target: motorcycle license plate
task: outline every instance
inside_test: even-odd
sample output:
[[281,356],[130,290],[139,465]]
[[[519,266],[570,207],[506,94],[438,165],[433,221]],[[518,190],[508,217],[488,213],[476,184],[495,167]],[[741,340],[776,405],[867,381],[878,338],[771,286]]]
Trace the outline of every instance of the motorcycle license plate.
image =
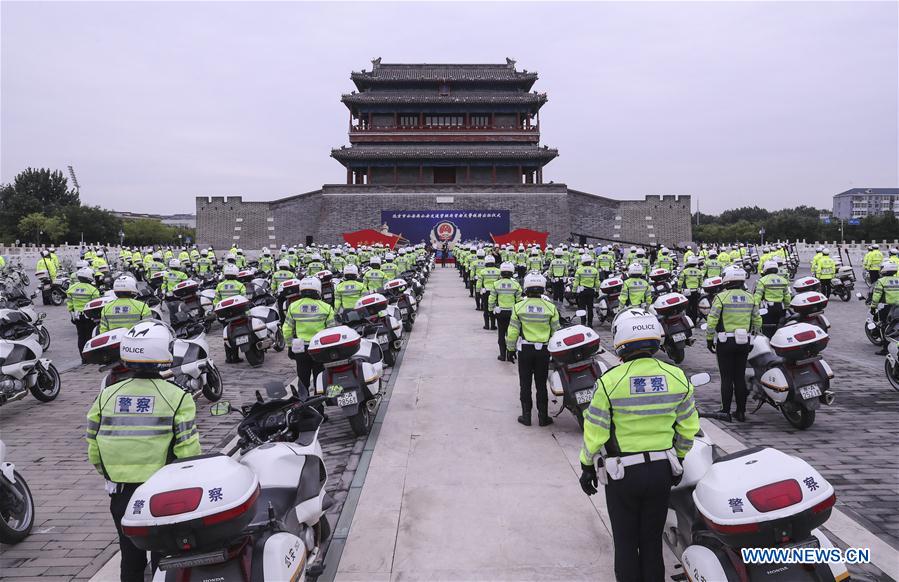
[[403,308],[399,310],[402,315],[407,315],[408,313],[408,309],[404,308]]
[[200,310],[195,308],[190,310],[190,315],[194,317],[198,317],[200,313],[199,311]]
[[801,397],[804,399],[809,399],[822,396],[821,387],[817,384],[810,384],[812,385],[803,386],[799,388]]
[[582,404],[591,403],[593,395],[593,390],[587,389],[575,393],[575,399],[578,404]]
[[235,339],[235,345],[239,346],[248,343],[250,339],[248,335],[243,335],[245,336],[240,336]]
[[358,403],[358,398],[356,392],[348,392],[342,394],[337,397],[337,402],[338,406],[342,407],[352,405]]
[[379,344],[385,344],[389,341],[386,335],[377,335],[377,340]]
[[677,342],[685,341],[686,339],[686,334],[684,333],[677,333],[672,335],[672,341]]

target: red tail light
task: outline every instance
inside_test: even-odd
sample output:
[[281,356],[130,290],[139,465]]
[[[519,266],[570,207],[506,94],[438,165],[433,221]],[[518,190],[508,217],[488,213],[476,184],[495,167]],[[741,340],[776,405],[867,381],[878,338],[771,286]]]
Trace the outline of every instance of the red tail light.
[[181,514],[196,510],[203,496],[203,488],[195,487],[166,492],[153,495],[150,500],[150,512],[155,517],[160,517]]
[[802,492],[798,482],[794,479],[787,479],[751,490],[747,492],[747,497],[754,507],[761,512],[769,512],[796,504],[802,501]]
[[336,343],[340,340],[342,336],[338,333],[339,334],[331,334],[324,336],[319,339],[319,343],[322,345],[328,345]]
[[355,367],[355,363],[348,363],[337,366],[331,367],[330,370],[333,373],[339,373],[349,371]]
[[672,297],[668,299],[667,298],[666,302],[668,305],[672,305],[677,303],[681,301],[679,297]]
[[111,336],[105,335],[91,340],[90,348],[96,348],[105,345],[109,340]]
[[836,498],[834,493],[828,498],[812,507],[811,510],[813,514],[819,513],[827,510],[834,506]]
[[563,338],[563,342],[566,346],[570,346],[584,341],[586,335],[579,333]]
[[149,535],[149,527],[136,527],[122,526],[123,534],[129,537],[145,537]]
[[568,373],[573,373],[580,372],[591,367],[593,365],[589,363],[587,364],[581,365],[579,366],[566,368]]
[[232,298],[228,298],[230,299],[226,299],[220,303],[220,306],[226,307],[231,305],[235,300]]
[[210,515],[203,518],[203,526],[210,526],[227,521],[231,520],[241,515],[250,509],[254,504],[260,493],[258,485],[257,488],[251,496],[246,501],[235,507],[216,514]]
[[816,336],[815,332],[811,330],[801,332],[794,335],[794,339],[801,342],[813,340]]
[[710,520],[703,515],[703,519],[709,528],[719,533],[731,535],[753,533],[760,531],[759,523],[751,523],[730,525],[718,524]]
[[823,296],[815,295],[813,295],[807,298],[807,302],[812,303],[814,303],[820,301]]

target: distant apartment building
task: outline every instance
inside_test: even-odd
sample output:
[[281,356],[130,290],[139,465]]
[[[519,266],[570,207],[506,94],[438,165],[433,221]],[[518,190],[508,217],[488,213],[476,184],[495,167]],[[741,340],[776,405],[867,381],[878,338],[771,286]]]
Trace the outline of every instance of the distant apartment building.
[[855,188],[833,195],[833,216],[838,219],[859,219],[871,216],[885,214],[890,212],[899,217],[899,188]]

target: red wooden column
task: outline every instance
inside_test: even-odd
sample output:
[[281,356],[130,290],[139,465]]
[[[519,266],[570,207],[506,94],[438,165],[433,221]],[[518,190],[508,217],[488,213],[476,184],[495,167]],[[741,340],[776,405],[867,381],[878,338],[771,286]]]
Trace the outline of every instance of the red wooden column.
[[542,168],[538,168],[537,173],[537,178],[538,184],[543,184],[543,179]]
[[398,119],[398,112],[395,112],[394,115],[394,128],[398,128],[399,124]]
[[348,166],[347,171],[347,184],[352,184],[353,182],[353,175],[352,171]]
[[372,126],[372,114],[370,111],[368,114],[367,121],[366,130],[370,130]]

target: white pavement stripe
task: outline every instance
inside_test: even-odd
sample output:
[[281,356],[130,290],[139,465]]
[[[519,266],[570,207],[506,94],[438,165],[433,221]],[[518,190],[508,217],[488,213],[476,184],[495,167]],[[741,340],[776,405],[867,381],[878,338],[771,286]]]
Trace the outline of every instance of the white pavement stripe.
[[[894,580],[899,580],[899,551],[886,543],[850,517],[834,507],[830,518],[824,528],[840,539],[850,547],[865,548],[871,548],[871,562]],[[701,419],[702,429],[712,440],[719,447],[727,453],[731,453],[748,448],[737,439],[706,419]]]

